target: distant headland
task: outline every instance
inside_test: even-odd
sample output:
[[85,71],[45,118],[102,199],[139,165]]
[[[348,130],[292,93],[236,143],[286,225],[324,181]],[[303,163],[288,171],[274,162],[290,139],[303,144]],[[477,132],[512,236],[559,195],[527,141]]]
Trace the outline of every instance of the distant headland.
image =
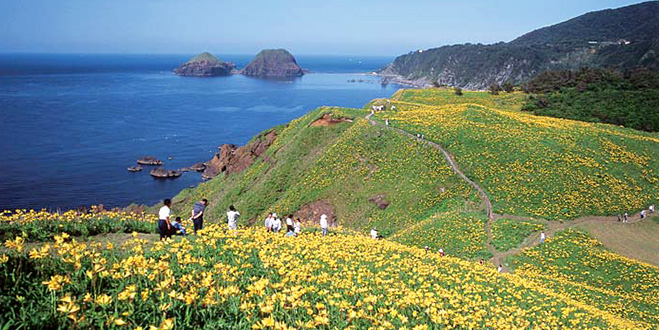
[[259,77],[284,78],[289,77],[300,77],[306,73],[297,63],[293,55],[285,49],[265,49],[260,51],[250,63],[241,70],[237,70],[235,64],[223,61],[208,52],[204,52],[194,57],[172,71],[176,74],[182,76],[208,77],[217,76],[226,76],[232,74],[242,74],[246,76]]

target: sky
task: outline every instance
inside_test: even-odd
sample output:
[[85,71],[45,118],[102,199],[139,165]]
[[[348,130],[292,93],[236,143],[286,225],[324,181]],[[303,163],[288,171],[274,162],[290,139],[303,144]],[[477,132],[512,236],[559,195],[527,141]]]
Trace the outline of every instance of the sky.
[[0,53],[148,53],[189,54],[207,51],[218,54],[253,54],[264,48],[286,48],[294,54],[359,55],[380,55],[393,56],[415,50],[459,43],[491,43],[510,40],[532,30],[557,23],[591,11],[618,7],[641,2],[620,0],[463,0],[459,1],[431,0],[335,0],[244,0],[236,1],[204,0],[0,0]]

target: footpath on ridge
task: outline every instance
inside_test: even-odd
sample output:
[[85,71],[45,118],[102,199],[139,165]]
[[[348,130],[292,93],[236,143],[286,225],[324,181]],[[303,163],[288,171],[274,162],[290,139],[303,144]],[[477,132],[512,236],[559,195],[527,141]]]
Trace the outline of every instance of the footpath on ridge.
[[372,112],[365,117],[373,125],[379,125],[416,139],[442,152],[443,155],[452,170],[467,183],[477,190],[482,201],[485,205],[488,219],[485,226],[485,230],[487,235],[486,242],[488,249],[493,255],[492,261],[497,267],[500,263],[500,259],[495,248],[491,243],[492,239],[491,228],[494,218],[492,210],[492,203],[487,195],[480,185],[469,178],[461,171],[450,154],[440,144],[424,139],[420,138],[413,134],[402,129],[384,125],[371,119]]
[[[453,172],[478,191],[483,204],[485,205],[488,219],[485,225],[487,249],[492,253],[491,262],[497,267],[501,264],[503,273],[511,271],[503,264],[503,260],[508,257],[521,253],[523,249],[535,247],[540,244],[540,237],[539,233],[533,234],[526,238],[520,246],[507,251],[497,251],[492,242],[492,235],[491,231],[493,222],[498,218],[509,218],[521,220],[530,220],[523,217],[504,215],[495,215],[492,210],[492,203],[482,187],[468,177],[462,172],[449,152],[438,143],[421,138],[414,134],[399,128],[393,127],[371,119],[373,113],[369,113],[365,118],[372,125],[376,125],[390,129],[417,140],[442,152],[443,155]],[[544,232],[548,237],[552,236],[559,231],[568,228],[602,222],[613,223],[617,222],[617,217],[613,216],[587,216],[564,222],[543,220],[535,220],[543,223],[547,226]],[[640,214],[635,214],[630,216],[630,223],[640,222]],[[402,102],[408,104],[413,104],[415,103]]]

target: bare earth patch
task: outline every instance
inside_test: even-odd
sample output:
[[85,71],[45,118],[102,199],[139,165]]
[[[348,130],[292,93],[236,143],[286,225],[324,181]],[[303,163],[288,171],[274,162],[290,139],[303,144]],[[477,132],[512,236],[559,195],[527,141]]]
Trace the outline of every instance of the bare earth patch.
[[644,220],[626,224],[618,222],[585,222],[577,226],[584,228],[597,239],[602,242],[603,246],[621,255],[643,261],[659,267],[659,224],[651,219],[644,219]]
[[344,122],[353,122],[353,120],[352,119],[344,118],[332,118],[331,114],[328,113],[324,115],[319,119],[318,119],[309,125],[312,127],[316,127],[329,126]]
[[319,223],[320,217],[323,213],[327,215],[328,222],[331,226],[335,223],[336,219],[335,213],[334,206],[328,202],[324,200],[320,200],[303,206],[294,214],[294,218],[300,218],[302,222],[306,222]]

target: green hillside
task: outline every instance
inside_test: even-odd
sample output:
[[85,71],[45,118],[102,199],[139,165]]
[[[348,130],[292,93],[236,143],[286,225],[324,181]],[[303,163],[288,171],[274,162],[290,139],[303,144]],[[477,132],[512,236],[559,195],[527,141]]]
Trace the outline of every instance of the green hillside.
[[[657,201],[659,197],[659,135],[609,125],[598,124],[536,116],[520,112],[510,105],[523,103],[525,96],[521,93],[505,94],[494,96],[480,92],[469,92],[462,96],[452,95],[451,89],[402,90],[394,96],[395,111],[378,112],[376,118],[381,121],[388,119],[392,125],[414,133],[424,134],[426,138],[444,145],[468,176],[481,184],[492,200],[495,213],[529,216],[551,219],[570,219],[588,215],[613,215],[626,212],[633,213]],[[453,102],[449,100],[463,97],[463,102]]]
[[[261,224],[268,212],[276,212],[281,215],[292,213],[319,203],[332,206],[323,211],[332,213],[341,225],[364,231],[376,226],[382,235],[387,236],[409,227],[411,223],[423,220],[436,213],[449,210],[482,213],[481,203],[476,193],[452,172],[440,151],[384,127],[371,125],[364,117],[368,112],[356,109],[320,108],[294,121],[284,128],[276,128],[278,136],[265,157],[260,158],[251,168],[239,174],[219,177],[192,189],[185,190],[174,198],[175,211],[188,214],[191,203],[204,197],[210,200],[209,213],[211,219],[223,219],[228,206],[232,204],[237,207],[244,222]],[[329,126],[310,126],[326,113],[331,113],[334,118],[343,118],[353,120]],[[371,200],[378,197],[390,204],[382,210]],[[306,221],[318,221],[318,218],[301,217]]]

